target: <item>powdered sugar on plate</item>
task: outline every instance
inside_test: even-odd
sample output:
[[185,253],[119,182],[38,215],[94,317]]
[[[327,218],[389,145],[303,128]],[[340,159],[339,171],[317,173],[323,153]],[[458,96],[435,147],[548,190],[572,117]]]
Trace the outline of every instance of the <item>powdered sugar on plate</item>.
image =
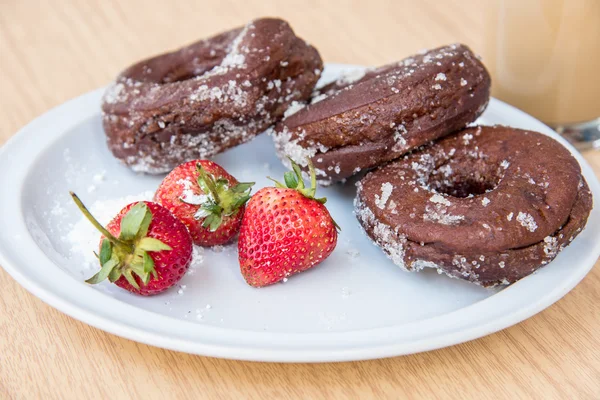
[[192,261],[186,274],[187,275],[191,276],[195,274],[198,267],[201,266],[204,261],[204,248],[199,246],[194,245],[193,248],[192,257]]

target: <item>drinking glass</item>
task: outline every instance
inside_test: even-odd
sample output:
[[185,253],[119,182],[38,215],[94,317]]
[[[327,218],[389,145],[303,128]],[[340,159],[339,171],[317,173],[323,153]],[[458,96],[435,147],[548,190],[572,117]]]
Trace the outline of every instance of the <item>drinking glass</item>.
[[600,0],[496,0],[490,3],[486,20],[484,59],[492,76],[492,95],[525,111],[552,127],[581,149],[590,148],[600,149]]

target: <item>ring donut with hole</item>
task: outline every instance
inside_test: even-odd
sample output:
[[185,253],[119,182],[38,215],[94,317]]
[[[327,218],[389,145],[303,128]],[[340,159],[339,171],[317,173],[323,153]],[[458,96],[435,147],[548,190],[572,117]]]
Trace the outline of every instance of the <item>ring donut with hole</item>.
[[457,134],[445,138],[422,150],[408,155],[366,175],[357,185],[358,191],[355,203],[356,216],[367,234],[399,267],[411,271],[433,268],[452,277],[467,280],[487,287],[512,283],[530,274],[553,259],[584,227],[592,207],[592,196],[575,158],[561,144],[542,134],[501,126],[480,126],[466,129]]
[[195,43],[179,50],[142,61],[126,69],[104,95],[102,104],[104,129],[107,135],[108,147],[117,158],[136,171],[150,173],[163,173],[188,160],[209,157],[251,139],[281,118],[290,104],[295,101],[304,101],[310,96],[323,68],[320,56],[316,49],[297,37],[286,22],[278,19],[258,19],[241,28],[235,29]]
[[287,156],[303,167],[307,165],[307,157],[311,158],[317,170],[319,183],[325,185],[344,180],[360,171],[376,167],[401,156],[410,150],[463,128],[478,117],[488,104],[490,93],[490,76],[478,58],[465,45],[450,45],[419,54],[390,65],[345,76],[319,90],[310,105],[289,110],[285,119],[276,126],[272,134],[278,153],[284,164],[289,164]]

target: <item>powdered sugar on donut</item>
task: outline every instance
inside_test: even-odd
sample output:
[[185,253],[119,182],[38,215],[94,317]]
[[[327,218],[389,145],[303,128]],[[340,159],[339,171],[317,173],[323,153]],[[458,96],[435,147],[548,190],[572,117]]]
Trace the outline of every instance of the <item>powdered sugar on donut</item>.
[[393,190],[393,186],[390,182],[386,182],[382,184],[381,189],[381,196],[380,196],[376,194],[375,197],[375,203],[381,210],[385,209],[386,204]]
[[408,271],[404,259],[404,246],[407,242],[405,236],[398,234],[398,229],[394,230],[389,226],[377,220],[372,211],[360,200],[360,196],[357,196],[354,203],[355,207],[355,213],[363,227],[372,227],[374,238],[372,238],[374,244],[382,248],[387,256],[392,260],[392,262],[401,268]]
[[537,229],[537,223],[536,223],[534,218],[531,214],[520,212],[519,212],[516,218],[517,223],[518,222],[529,231],[534,233]]

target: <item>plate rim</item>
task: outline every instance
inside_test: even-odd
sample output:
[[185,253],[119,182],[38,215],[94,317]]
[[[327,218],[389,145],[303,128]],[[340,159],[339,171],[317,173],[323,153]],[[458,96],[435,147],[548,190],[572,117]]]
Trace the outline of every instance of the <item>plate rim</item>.
[[[414,338],[396,343],[383,342],[371,345],[350,340],[349,336],[366,336],[392,334],[394,329],[420,325],[465,313],[466,309],[476,307],[478,303],[438,316],[418,321],[378,328],[340,332],[314,333],[253,332],[195,324],[144,310],[112,298],[125,309],[133,308],[139,314],[149,313],[153,316],[195,325],[206,334],[219,334],[238,335],[242,332],[253,339],[260,335],[263,340],[256,340],[253,346],[246,344],[233,345],[198,341],[191,338],[186,339],[162,334],[158,331],[147,330],[134,324],[109,318],[93,311],[90,307],[68,301],[68,297],[53,292],[30,276],[9,257],[4,241],[0,241],[0,264],[21,286],[46,303],[71,317],[102,330],[135,341],[172,350],[215,357],[254,361],[294,362],[318,362],[347,361],[389,357],[432,350],[476,339],[516,324],[536,314],[560,299],[581,281],[593,267],[600,253],[600,241],[589,253],[590,264],[577,270],[577,274],[569,275],[570,279],[537,299],[526,307],[514,310],[500,318],[490,318],[485,322],[448,331],[432,338]],[[0,164],[5,161],[10,150],[22,140],[31,139],[28,135],[35,137],[38,125],[43,125],[45,121],[79,106],[85,109],[69,122],[75,125],[99,112],[99,108],[94,108],[84,105],[97,102],[105,89],[100,88],[70,100],[46,112],[22,128],[0,148]],[[490,105],[540,125],[541,133],[548,134],[569,149],[581,165],[582,171],[596,198],[600,192],[598,180],[586,160],[567,142],[533,117],[499,100],[491,98]],[[72,285],[80,293],[107,296],[78,282],[74,277],[56,266],[39,248],[31,236],[27,244],[33,244],[38,251],[31,255],[45,258],[45,262],[53,265],[65,275],[75,281]],[[17,221],[25,226],[20,198],[24,179],[15,187],[17,212],[13,212]],[[275,337],[299,341],[298,345],[291,345],[287,348],[264,347]],[[525,278],[482,302],[497,296],[508,297],[517,288],[528,285],[531,279]],[[314,343],[324,336],[330,341],[353,342],[334,349]],[[326,64],[329,69],[352,69],[365,67],[345,64]],[[55,141],[68,129],[66,124],[56,128]],[[37,143],[41,150],[47,147],[52,136],[48,135],[46,143]],[[37,157],[21,171],[24,177]],[[314,346],[310,351],[304,347],[308,341]],[[0,171],[0,180],[4,174]]]

